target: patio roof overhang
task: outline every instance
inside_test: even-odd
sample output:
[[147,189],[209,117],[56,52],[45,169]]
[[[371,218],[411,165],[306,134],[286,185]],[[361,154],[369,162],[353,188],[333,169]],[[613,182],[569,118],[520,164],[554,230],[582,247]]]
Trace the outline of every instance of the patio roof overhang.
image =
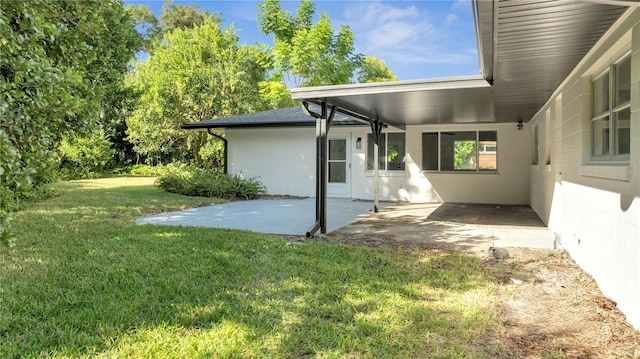
[[430,124],[448,123],[452,117],[461,122],[473,123],[478,122],[494,122],[493,109],[493,91],[488,81],[478,75],[473,77],[458,77],[410,81],[402,81],[300,88],[290,90],[294,100],[304,100],[318,104],[325,102],[338,107],[338,111],[346,110],[361,115],[365,118],[377,119],[389,125],[404,129],[405,125]]
[[533,0],[495,1],[472,0],[481,76],[469,77],[328,86],[290,89],[293,99],[318,103],[325,102],[340,109],[346,109],[400,128],[407,125],[477,123],[514,123],[520,121],[528,122],[547,101],[558,86],[609,28],[631,5],[638,6],[638,2],[602,0]]

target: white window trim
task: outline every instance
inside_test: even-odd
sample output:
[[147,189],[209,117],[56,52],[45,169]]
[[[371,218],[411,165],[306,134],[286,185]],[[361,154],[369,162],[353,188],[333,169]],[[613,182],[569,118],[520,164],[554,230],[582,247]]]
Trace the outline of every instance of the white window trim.
[[[616,66],[627,58],[631,59],[631,50],[625,50],[624,53],[614,57],[615,61],[610,61],[606,67],[590,78],[590,101],[591,113],[589,121],[589,131],[590,135],[589,144],[589,152],[590,164],[619,164],[621,165],[628,164],[630,160],[630,154],[616,155],[613,154],[613,147],[615,143],[614,138],[614,115],[631,107],[631,100],[622,104],[615,106],[615,86],[617,83],[617,79],[615,75]],[[594,150],[594,133],[593,126],[594,122],[602,119],[609,116],[609,154],[606,156],[596,156],[593,154]],[[593,83],[606,74],[610,75],[608,87],[609,91],[609,109],[599,114],[594,114]]]

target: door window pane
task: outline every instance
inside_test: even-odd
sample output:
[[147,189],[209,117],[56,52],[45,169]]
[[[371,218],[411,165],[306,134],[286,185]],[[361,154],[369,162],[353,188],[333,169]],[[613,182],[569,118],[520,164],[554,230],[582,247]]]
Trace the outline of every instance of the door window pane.
[[405,137],[404,133],[388,133],[387,136],[388,141],[386,157],[387,165],[387,170],[404,170],[405,142]]
[[329,160],[346,160],[346,140],[340,140],[334,139],[329,141]]
[[328,183],[346,183],[346,162],[330,162],[328,169]]
[[423,170],[438,170],[438,135],[437,131],[432,133],[422,133],[422,158],[423,162],[422,166]]
[[596,157],[607,156],[609,155],[609,117],[608,116],[592,121],[592,128],[593,137],[592,141],[593,145],[592,151],[592,155]]

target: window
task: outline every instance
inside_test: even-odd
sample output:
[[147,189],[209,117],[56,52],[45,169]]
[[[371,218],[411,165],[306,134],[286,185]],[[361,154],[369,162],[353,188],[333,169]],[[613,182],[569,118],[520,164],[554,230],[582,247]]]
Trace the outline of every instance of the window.
[[[381,135],[379,147],[379,169],[392,171],[397,170],[404,170],[405,142],[405,133],[383,133]],[[368,134],[367,149],[367,170],[374,170],[374,143],[373,134]]]
[[497,171],[497,131],[456,131],[454,132],[428,132],[422,134],[422,166],[423,170],[432,171],[451,171],[458,172]]
[[628,160],[630,152],[630,87],[631,59],[629,55],[612,65],[603,73],[592,80],[592,109],[591,128],[592,132],[591,141],[591,156],[593,160]]

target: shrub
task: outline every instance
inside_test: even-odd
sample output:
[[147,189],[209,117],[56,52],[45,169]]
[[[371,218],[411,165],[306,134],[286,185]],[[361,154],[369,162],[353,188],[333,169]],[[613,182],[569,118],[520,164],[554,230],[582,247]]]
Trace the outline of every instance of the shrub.
[[59,153],[60,173],[64,179],[93,178],[105,173],[107,166],[113,159],[114,151],[111,147],[111,143],[103,133],[98,132],[85,137],[79,136],[74,136],[63,139],[58,149]]
[[153,177],[165,175],[168,171],[166,166],[160,165],[152,166],[144,164],[138,164],[134,165],[116,169],[112,172],[117,175],[127,175],[140,176]]
[[169,169],[167,173],[154,182],[165,191],[184,195],[210,197],[231,199],[235,198],[254,199],[265,193],[265,189],[259,180],[255,178],[251,178],[245,179],[238,175],[232,176],[220,173],[216,170],[208,170],[188,168],[184,165],[175,167]]

